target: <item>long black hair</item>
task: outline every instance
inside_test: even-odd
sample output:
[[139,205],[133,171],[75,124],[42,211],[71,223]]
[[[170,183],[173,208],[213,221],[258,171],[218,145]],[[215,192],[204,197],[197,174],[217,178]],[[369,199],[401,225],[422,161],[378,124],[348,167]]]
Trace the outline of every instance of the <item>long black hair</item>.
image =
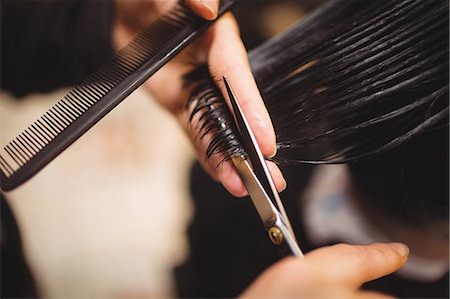
[[[254,75],[274,125],[277,138],[277,155],[271,159],[280,164],[300,164],[349,163],[357,182],[370,197],[382,198],[394,213],[407,214],[406,202],[417,202],[410,210],[415,214],[405,217],[417,223],[417,215],[423,212],[423,207],[431,203],[436,208],[432,216],[448,217],[448,67],[449,27],[448,0],[330,0],[292,28],[251,51],[248,55]],[[202,134],[211,134],[212,138],[206,155],[223,154],[227,157],[237,154],[245,154],[237,136],[231,114],[205,65],[187,77],[198,84],[188,103],[193,115],[202,115]]]

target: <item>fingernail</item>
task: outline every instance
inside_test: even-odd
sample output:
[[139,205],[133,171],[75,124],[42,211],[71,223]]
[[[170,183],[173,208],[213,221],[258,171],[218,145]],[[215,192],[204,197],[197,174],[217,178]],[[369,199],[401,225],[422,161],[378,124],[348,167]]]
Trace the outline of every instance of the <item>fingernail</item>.
[[247,190],[243,184],[241,184],[240,188],[236,187],[236,190],[233,192],[231,193],[236,197],[241,198],[249,195]]
[[276,146],[273,151],[274,152],[272,152],[266,157],[268,158],[272,158],[276,155],[277,151],[277,150]]
[[243,191],[239,193],[238,197],[241,198],[245,197],[249,195],[248,191],[246,189],[244,190]]
[[407,257],[409,254],[409,249],[405,244],[399,243],[391,243],[389,244],[388,244],[391,248],[395,250],[399,255],[403,257]]
[[209,1],[205,0],[200,0],[200,3],[212,13],[211,18],[214,19],[216,18],[218,14],[217,7],[214,6],[207,2]]
[[284,191],[287,187],[287,183],[285,179],[283,178],[282,177],[281,186],[279,192],[280,192]]

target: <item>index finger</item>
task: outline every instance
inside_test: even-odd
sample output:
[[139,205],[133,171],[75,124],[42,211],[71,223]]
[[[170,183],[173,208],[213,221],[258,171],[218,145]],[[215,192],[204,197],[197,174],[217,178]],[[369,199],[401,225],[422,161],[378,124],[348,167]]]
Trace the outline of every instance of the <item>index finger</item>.
[[[239,29],[232,15],[229,13],[222,17],[212,29],[208,32],[210,39],[210,45],[208,59],[210,73],[215,77],[220,78],[226,76],[245,114],[254,133],[259,146],[264,156],[274,156],[276,152],[275,141],[275,134],[270,117],[265,106],[254,79],[247,57],[247,53],[239,34]],[[225,96],[227,93],[222,81],[217,84]]]

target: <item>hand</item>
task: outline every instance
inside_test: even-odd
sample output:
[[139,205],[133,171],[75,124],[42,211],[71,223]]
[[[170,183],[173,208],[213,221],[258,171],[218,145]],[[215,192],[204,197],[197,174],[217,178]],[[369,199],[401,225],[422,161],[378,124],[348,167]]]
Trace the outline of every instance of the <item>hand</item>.
[[342,244],[321,248],[311,252],[302,259],[290,257],[279,262],[264,272],[240,297],[245,298],[375,298],[391,298],[391,296],[372,291],[367,291],[359,289],[363,283],[379,278],[394,272],[406,262],[409,250],[405,245],[398,243],[384,244],[378,243],[366,246],[355,246]]
[[[236,196],[246,196],[247,192],[236,170],[230,161],[222,162],[224,157],[217,155],[205,161],[205,154],[209,139],[194,138],[197,134],[189,123],[189,113],[184,108],[190,90],[183,86],[182,76],[192,69],[192,62],[208,62],[210,73],[219,78],[225,75],[231,84],[250,123],[262,152],[266,156],[273,156],[276,152],[274,130],[269,116],[250,70],[245,48],[240,38],[237,23],[229,12],[219,20],[203,35],[147,81],[145,85],[159,103],[170,111],[177,117],[192,140],[204,168],[215,180],[221,182],[228,191]],[[114,28],[113,37],[116,47],[119,48],[127,44],[137,32],[155,20],[163,13],[169,10],[176,1],[140,0],[129,1],[123,0],[118,2],[117,22]],[[217,15],[219,0],[186,0],[189,7],[200,16],[208,20],[215,19]],[[279,192],[285,188],[286,183],[278,167],[273,162],[267,162]],[[227,93],[221,81],[219,87],[223,94]]]

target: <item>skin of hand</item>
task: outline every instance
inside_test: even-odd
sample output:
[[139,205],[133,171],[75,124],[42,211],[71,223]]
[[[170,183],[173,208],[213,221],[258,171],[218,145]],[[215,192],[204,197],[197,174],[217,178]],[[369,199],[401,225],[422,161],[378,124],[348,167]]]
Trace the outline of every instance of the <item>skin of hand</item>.
[[272,266],[256,279],[253,283],[240,297],[245,298],[363,298],[392,298],[394,297],[377,292],[359,289],[362,284],[389,274],[399,269],[406,262],[409,252],[408,246],[398,243],[376,243],[365,246],[361,246],[342,244],[320,248],[307,254],[304,259],[289,257],[284,259]]
[[[258,143],[264,155],[268,157],[274,156],[276,152],[274,130],[269,116],[255,82],[249,66],[245,48],[240,38],[238,26],[233,16],[229,13],[218,20],[209,30],[150,78],[145,85],[158,102],[176,116],[191,139],[204,168],[216,181],[221,182],[228,191],[235,196],[241,197],[248,194],[238,174],[231,161],[223,161],[224,156],[214,155],[211,159],[205,160],[205,154],[209,138],[196,138],[198,130],[195,118],[192,126],[189,122],[190,112],[184,108],[188,96],[193,87],[185,87],[182,76],[193,68],[193,64],[208,62],[210,73],[217,78],[227,77],[255,134]],[[141,30],[153,22],[172,7],[177,0],[117,0],[116,21],[113,30],[113,38],[114,46],[118,49],[124,46]],[[219,0],[185,0],[188,6],[198,15],[207,20],[212,20],[216,18],[219,4]],[[268,160],[268,166],[279,192],[287,186],[280,169],[273,163]],[[226,92],[223,82],[217,82],[219,87],[225,96]]]

